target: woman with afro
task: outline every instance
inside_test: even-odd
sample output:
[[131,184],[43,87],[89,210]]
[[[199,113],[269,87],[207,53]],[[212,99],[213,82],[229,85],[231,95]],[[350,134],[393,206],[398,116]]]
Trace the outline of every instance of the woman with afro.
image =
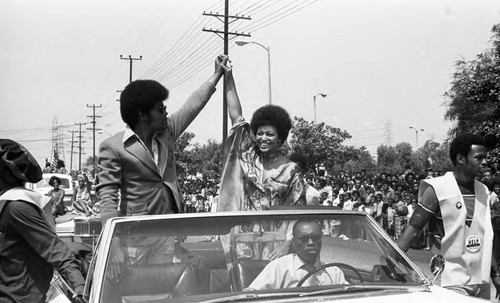
[[[231,66],[228,62],[224,67],[225,72],[226,92],[228,110],[233,126],[224,145],[223,171],[221,178],[221,187],[218,211],[257,210],[266,210],[274,206],[285,205],[305,205],[305,185],[301,171],[297,164],[289,160],[281,153],[282,147],[285,143],[292,125],[290,117],[286,110],[279,106],[273,105],[266,105],[256,110],[249,124],[242,116],[242,109],[236,89]],[[252,249],[253,258],[260,259],[272,259],[288,253],[288,240],[279,248],[268,245],[259,251]],[[287,234],[287,238],[291,235],[285,222],[275,222],[272,226],[263,228],[273,230],[280,230]],[[260,225],[252,228],[262,228]]]

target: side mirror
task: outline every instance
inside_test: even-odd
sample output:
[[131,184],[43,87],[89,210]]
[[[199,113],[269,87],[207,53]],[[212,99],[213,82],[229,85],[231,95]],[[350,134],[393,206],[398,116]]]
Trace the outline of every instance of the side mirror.
[[445,260],[443,256],[441,255],[435,255],[431,258],[430,263],[430,270],[434,277],[432,281],[432,284],[434,284],[436,280],[442,273],[444,269],[445,265]]

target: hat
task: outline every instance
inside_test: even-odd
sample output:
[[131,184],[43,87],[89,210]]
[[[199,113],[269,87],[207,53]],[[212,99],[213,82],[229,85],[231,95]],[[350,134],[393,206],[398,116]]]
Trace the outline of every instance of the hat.
[[42,179],[42,171],[38,163],[25,147],[14,141],[7,139],[0,139],[0,161],[7,167],[14,177],[26,182],[36,183]]

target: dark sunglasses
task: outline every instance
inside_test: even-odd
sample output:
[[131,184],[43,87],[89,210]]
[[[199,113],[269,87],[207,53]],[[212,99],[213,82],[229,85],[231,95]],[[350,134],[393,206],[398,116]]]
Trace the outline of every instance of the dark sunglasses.
[[310,239],[311,240],[314,242],[317,242],[321,240],[322,236],[320,235],[302,235],[297,237],[296,237],[299,241],[303,243],[308,243]]

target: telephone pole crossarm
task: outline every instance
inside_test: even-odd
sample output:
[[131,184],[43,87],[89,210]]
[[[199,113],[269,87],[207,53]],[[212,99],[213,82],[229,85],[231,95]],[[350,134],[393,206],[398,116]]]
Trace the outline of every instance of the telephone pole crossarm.
[[132,82],[132,67],[133,61],[140,60],[142,60],[142,55],[137,58],[135,58],[130,55],[127,57],[122,56],[124,55],[120,55],[120,59],[123,60],[128,60],[129,62],[129,83]]
[[[229,10],[229,0],[224,0],[224,14],[215,14],[211,12],[207,13],[204,11],[202,15],[216,18],[224,24],[224,30],[210,29],[203,28],[202,31],[214,33],[224,40],[224,54],[228,56],[229,48],[228,44],[229,42],[229,35],[236,36],[243,36],[248,37],[252,36],[248,33],[230,32],[229,29],[229,24],[235,21],[240,19],[245,20],[251,20],[250,16],[238,15],[230,15]],[[226,96],[227,95],[223,94],[223,114],[222,137],[223,143],[227,137],[228,120],[227,105],[227,101]],[[226,83],[224,80],[224,92],[226,89]]]
[[[240,36],[251,37],[251,35],[247,33],[239,32],[227,32],[227,34],[231,35]],[[202,31],[215,33],[218,34],[226,34],[226,32],[224,31],[212,29],[207,29],[203,28]]]
[[[229,18],[235,19],[236,20],[238,19],[251,20],[251,17],[242,15],[241,16],[237,15],[228,15],[227,17]],[[225,17],[225,15],[210,13],[212,12],[208,13],[204,12],[202,15],[206,16],[221,17]],[[223,22],[222,19],[221,21]]]

